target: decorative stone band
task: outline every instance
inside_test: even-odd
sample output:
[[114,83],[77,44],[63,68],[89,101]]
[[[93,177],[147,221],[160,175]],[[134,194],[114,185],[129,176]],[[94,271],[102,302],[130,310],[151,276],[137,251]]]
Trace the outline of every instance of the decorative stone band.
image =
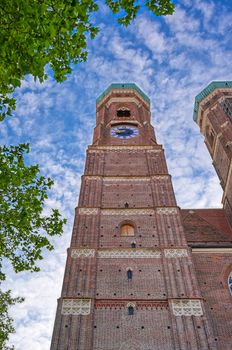
[[117,152],[115,153],[128,152],[135,153],[139,152],[158,153],[162,151],[162,149],[160,148],[155,148],[152,146],[94,146],[94,148],[88,148],[88,153],[104,153],[104,151]]
[[91,299],[63,299],[61,315],[86,315],[90,314],[91,303]]
[[151,309],[149,310],[156,309],[167,309],[168,305],[167,301],[151,300],[142,301],[138,300],[131,302],[133,301],[125,300],[96,300],[94,305],[95,309],[116,309],[114,308],[121,309],[125,309],[131,306],[137,309]]
[[131,181],[136,182],[149,182],[150,180],[150,178],[148,177],[106,177],[102,179],[104,180],[102,181],[107,182],[133,182]]
[[71,252],[71,257],[74,258],[82,257],[87,258],[96,256],[95,255],[95,249],[72,249]]
[[88,175],[84,177],[85,179],[90,180],[99,180],[103,179],[99,176],[88,176]]
[[167,258],[175,258],[184,257],[188,257],[188,251],[185,249],[164,249],[164,256]]
[[111,215],[115,216],[122,215],[126,216],[139,215],[154,215],[155,212],[154,209],[147,209],[143,208],[145,209],[102,209],[101,213],[103,214],[101,215]]
[[123,250],[106,250],[98,251],[98,257],[101,258],[160,258],[161,256],[161,252],[157,250],[145,250],[136,249],[138,250],[130,249],[125,249]]
[[[157,250],[151,249],[119,249],[121,250],[113,249],[108,249],[104,250],[101,250],[97,251],[97,257],[100,258],[160,258],[161,256],[161,251],[156,249]],[[164,249],[164,256],[167,258],[177,258],[188,257],[188,253],[186,249]],[[85,258],[90,258],[95,256],[95,249],[72,249],[71,252],[71,257],[74,258],[84,257]]]
[[[155,214],[155,210],[153,209],[148,209],[144,208],[140,209],[124,209],[118,208],[120,209],[101,209],[101,214],[104,215],[111,215],[118,216],[122,215],[126,216],[139,215],[150,215],[150,216]],[[161,208],[156,208],[156,212],[159,214],[167,215],[172,214],[177,214],[178,212],[178,208],[176,207],[165,207]],[[87,207],[89,208],[78,208],[79,212],[79,214],[84,215],[97,215],[100,209],[101,208],[93,208]]]
[[162,214],[166,215],[173,214],[177,214],[178,212],[178,208],[176,207],[164,207],[166,208],[162,207],[164,208],[157,208],[156,210],[158,214]]
[[169,179],[169,175],[163,174],[165,175],[154,175],[150,177],[147,176],[147,177],[140,176],[136,177],[119,177],[121,176],[113,177],[114,176],[110,177],[106,176],[106,177],[95,176],[91,176],[87,175],[85,177],[86,180],[99,180],[99,182],[102,178],[103,182],[149,182],[152,180],[156,181],[157,180],[167,180]]
[[160,145],[158,149],[153,146],[129,146],[123,145],[121,146],[89,146],[88,150],[122,150],[120,149],[129,150],[135,150],[133,149],[140,150],[155,150],[159,151],[161,150],[161,146]]
[[79,214],[82,215],[96,215],[98,214],[98,210],[100,209],[96,208],[79,208],[78,211],[79,209]]
[[200,300],[192,300],[188,299],[182,300],[184,299],[180,300],[172,300],[171,302],[173,314],[176,316],[202,316],[203,314],[203,312],[201,302]]

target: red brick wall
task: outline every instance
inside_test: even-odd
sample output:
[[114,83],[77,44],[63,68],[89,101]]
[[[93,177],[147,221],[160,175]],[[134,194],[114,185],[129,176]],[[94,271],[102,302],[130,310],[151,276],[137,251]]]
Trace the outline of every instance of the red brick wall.
[[205,305],[208,316],[213,327],[213,333],[218,343],[219,349],[226,350],[232,350],[232,338],[231,334],[232,326],[232,296],[231,296],[228,288],[227,279],[229,274],[232,270],[232,254],[200,253],[193,254],[193,259],[197,275],[198,282],[203,296],[205,299]]

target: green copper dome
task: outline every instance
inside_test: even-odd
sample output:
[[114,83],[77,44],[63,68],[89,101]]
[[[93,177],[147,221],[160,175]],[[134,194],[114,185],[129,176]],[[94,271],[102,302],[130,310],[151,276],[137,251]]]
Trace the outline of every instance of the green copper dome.
[[146,102],[150,103],[150,99],[148,97],[136,84],[132,83],[113,83],[97,98],[96,103],[99,104],[105,96],[111,92],[112,90],[119,89],[124,89],[135,90]]
[[194,121],[197,122],[197,118],[199,107],[199,103],[203,100],[211,93],[215,90],[217,89],[224,88],[232,88],[232,81],[213,81],[195,97],[194,111],[193,116]]

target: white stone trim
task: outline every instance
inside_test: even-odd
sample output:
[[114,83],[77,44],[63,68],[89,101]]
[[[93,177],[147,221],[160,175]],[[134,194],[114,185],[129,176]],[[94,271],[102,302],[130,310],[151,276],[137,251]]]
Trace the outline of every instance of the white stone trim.
[[172,300],[171,302],[173,314],[176,316],[202,316],[203,314],[203,312],[201,302],[200,300],[194,300],[188,299],[182,300],[184,299],[180,300]]
[[154,215],[155,211],[152,209],[102,209],[101,213],[103,214],[101,215],[106,215],[121,216],[119,215],[125,216],[142,215]]
[[98,208],[79,208],[79,214],[82,215],[94,215],[98,214]]
[[207,253],[222,254],[220,253],[227,254],[231,254],[232,252],[232,248],[222,248],[213,247],[209,248],[192,248],[192,253],[196,254],[200,253],[200,254],[204,253],[203,254]]
[[165,181],[169,179],[169,175],[163,174],[165,175],[142,176],[116,176],[94,176],[86,175],[85,174],[84,179],[89,180],[103,180],[103,182],[131,182],[129,181],[138,182],[149,182],[152,180],[165,180]]
[[188,251],[185,249],[164,249],[164,256],[167,258],[173,258],[188,257]]
[[91,303],[91,299],[63,299],[61,315],[86,315],[90,314]]
[[84,179],[89,180],[101,180],[102,177],[98,176],[91,176],[88,175],[84,176]]
[[163,150],[159,149],[151,149],[146,151],[148,152],[146,153],[159,153]]
[[178,208],[174,207],[164,207],[162,208],[157,208],[156,210],[158,214],[162,214],[166,215],[173,214],[177,214],[178,212]]
[[136,307],[136,303],[132,302],[128,302],[126,306],[128,309],[128,307],[132,307],[135,308]]
[[95,249],[72,249],[71,252],[71,256],[72,258],[85,257],[83,258],[94,257],[95,255]]
[[94,150],[92,151],[99,150],[126,150],[124,151],[131,150],[147,150],[154,151],[152,150],[159,152],[162,150],[161,148],[157,149],[157,146],[135,146],[120,145],[116,146],[90,146],[88,149],[88,151]]
[[[98,250],[87,248],[82,249],[74,248],[71,251],[71,258],[79,258],[81,257],[86,258],[90,258],[95,257],[95,254],[97,254],[97,258],[161,258],[161,250],[155,249],[129,248],[131,249],[100,249]],[[188,253],[187,249],[176,248],[178,249],[164,249],[163,254],[165,258],[179,258],[188,257]],[[230,251],[232,253],[232,247]]]
[[165,174],[163,175],[154,175],[151,177],[153,181],[154,180],[168,180],[170,176]]
[[120,97],[110,97],[109,101],[107,101],[106,105],[108,108],[110,104],[114,102],[114,103],[121,102],[119,103],[128,102],[133,102],[140,106],[141,102],[141,99],[145,105],[146,105],[149,109],[150,105],[136,90],[130,89],[113,89],[113,90],[106,94],[98,104],[97,102],[97,107],[99,108],[106,100],[110,95],[115,93],[123,94],[123,95],[131,93],[135,94],[136,97],[132,96]]
[[101,258],[160,258],[161,256],[161,252],[157,250],[129,249],[126,249],[122,250],[104,250],[98,251],[98,257]]
[[133,181],[138,182],[149,182],[150,180],[150,178],[148,177],[106,177],[102,180],[105,182],[129,182]]

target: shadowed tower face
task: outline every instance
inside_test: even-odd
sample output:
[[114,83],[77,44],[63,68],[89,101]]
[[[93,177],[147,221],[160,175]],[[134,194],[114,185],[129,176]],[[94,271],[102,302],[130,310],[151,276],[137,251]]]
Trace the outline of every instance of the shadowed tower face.
[[221,82],[212,82],[196,96],[194,115],[194,119],[199,126],[201,132],[205,138],[205,142],[211,156],[223,190],[223,196],[222,200],[223,206],[231,225],[232,225],[232,146],[232,81],[225,81]]
[[61,298],[59,299],[51,347],[52,350],[131,350],[216,349],[194,271],[191,253],[187,245],[180,216],[180,211],[177,206],[162,146],[157,144],[153,128],[150,123],[150,100],[135,84],[113,84],[97,99],[97,112],[93,143],[87,150],[86,164],[80,192],[79,202],[76,211],[71,243],[68,253]]

